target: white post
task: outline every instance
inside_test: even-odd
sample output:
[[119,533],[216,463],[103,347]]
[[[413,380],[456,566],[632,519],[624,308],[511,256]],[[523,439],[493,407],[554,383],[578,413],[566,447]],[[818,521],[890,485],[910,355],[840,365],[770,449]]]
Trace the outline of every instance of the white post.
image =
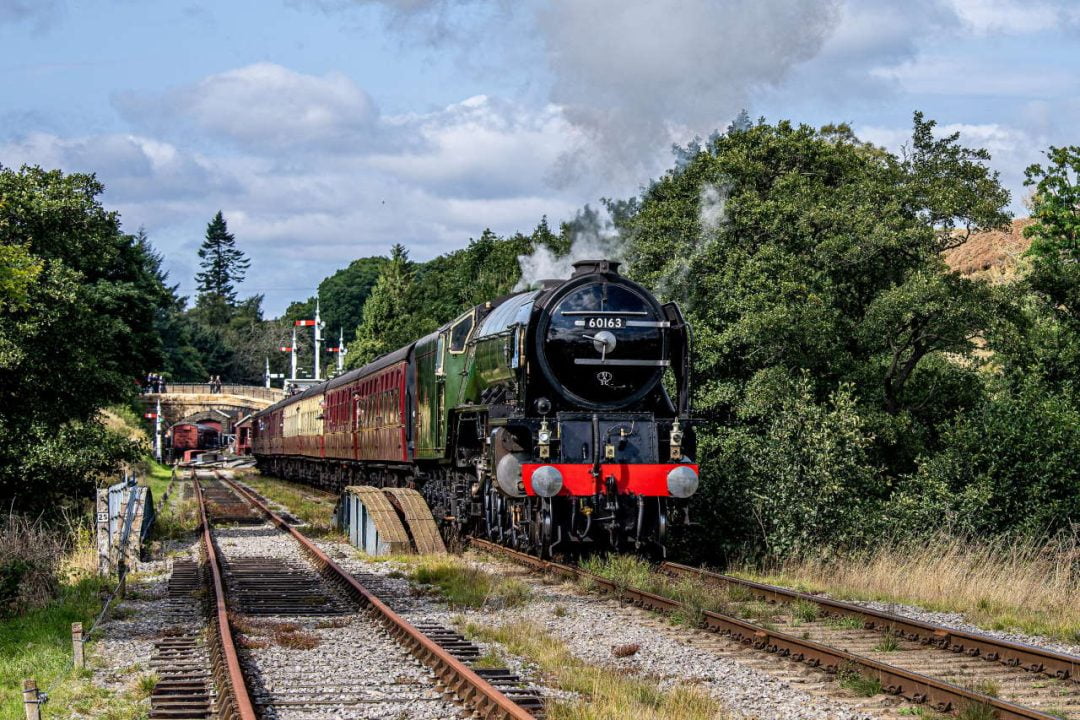
[[297,376],[297,347],[296,330],[294,325],[292,333],[291,360],[291,378],[295,380]]
[[96,495],[96,515],[98,558],[98,571],[100,575],[109,575],[111,565],[109,515],[110,517],[109,500],[109,488],[98,488]]
[[314,377],[316,381],[320,380],[320,354],[322,338],[321,333],[321,325],[319,301],[317,297],[316,309],[314,321]]
[[337,371],[339,375],[343,370],[343,362],[346,351],[343,339],[343,329],[339,328],[339,339],[336,362],[337,360]]
[[271,388],[271,382],[269,360],[268,355],[265,360],[265,374],[264,379],[266,388]]
[[161,462],[162,458],[161,418],[161,404],[160,393],[156,401],[154,447],[156,461]]

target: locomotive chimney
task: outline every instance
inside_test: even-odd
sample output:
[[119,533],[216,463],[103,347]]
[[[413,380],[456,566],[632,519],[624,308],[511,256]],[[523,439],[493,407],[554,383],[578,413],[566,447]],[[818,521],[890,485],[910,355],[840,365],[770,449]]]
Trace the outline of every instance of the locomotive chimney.
[[571,277],[576,277],[582,275],[596,273],[607,273],[618,274],[618,268],[621,262],[603,259],[601,260],[584,260],[573,263],[574,272]]

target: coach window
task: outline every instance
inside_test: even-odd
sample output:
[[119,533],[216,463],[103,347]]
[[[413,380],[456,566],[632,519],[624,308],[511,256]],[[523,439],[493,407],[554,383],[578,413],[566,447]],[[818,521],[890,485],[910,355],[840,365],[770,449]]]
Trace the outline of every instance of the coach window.
[[459,354],[464,352],[470,334],[473,327],[473,312],[470,313],[458,320],[450,329],[450,345],[449,352],[452,354]]

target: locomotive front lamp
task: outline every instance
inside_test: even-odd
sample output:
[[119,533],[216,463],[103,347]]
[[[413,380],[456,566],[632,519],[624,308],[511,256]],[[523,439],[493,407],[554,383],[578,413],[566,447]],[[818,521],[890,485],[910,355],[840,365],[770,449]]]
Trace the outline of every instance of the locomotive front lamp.
[[698,488],[699,482],[699,478],[697,473],[693,468],[686,466],[680,466],[671,470],[667,476],[667,484],[670,495],[674,497],[684,499],[689,497],[695,493]]
[[557,494],[563,488],[563,477],[561,472],[556,468],[550,465],[544,465],[537,469],[532,473],[531,480],[532,489],[538,496],[545,497],[551,497]]
[[539,456],[545,459],[550,457],[550,451],[551,433],[545,418],[541,423],[537,435],[539,450]]
[[679,422],[678,416],[673,423],[670,435],[670,456],[672,460],[679,461],[682,457],[682,452],[681,447],[683,439],[684,433]]

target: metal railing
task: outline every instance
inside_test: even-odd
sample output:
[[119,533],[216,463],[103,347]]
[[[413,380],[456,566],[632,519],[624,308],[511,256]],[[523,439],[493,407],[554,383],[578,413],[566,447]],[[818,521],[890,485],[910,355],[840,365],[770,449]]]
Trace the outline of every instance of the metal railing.
[[[229,384],[222,384],[217,392],[210,383],[167,383],[163,395],[172,394],[227,394],[276,401],[284,398],[286,394],[284,390],[277,388],[268,388],[261,386]],[[147,393],[153,396],[157,393]]]

